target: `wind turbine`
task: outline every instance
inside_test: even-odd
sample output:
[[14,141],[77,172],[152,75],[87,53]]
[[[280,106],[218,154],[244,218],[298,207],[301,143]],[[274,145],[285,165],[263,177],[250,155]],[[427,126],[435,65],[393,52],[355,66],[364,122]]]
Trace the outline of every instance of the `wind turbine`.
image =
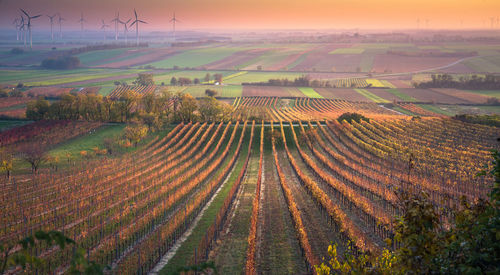
[[129,18],[128,20],[124,22],[120,20],[119,23],[122,24],[123,24],[124,28],[125,44],[129,43],[128,42],[128,23],[133,19]]
[[142,23],[147,24],[147,22],[143,21],[138,19],[138,16],[136,11],[134,8],[135,19],[136,20],[132,22],[130,26],[131,28],[135,23],[136,27],[136,45],[138,48],[139,44],[139,23]]
[[117,12],[117,16],[112,20],[110,21],[115,23],[115,40],[118,40],[118,24],[121,23],[120,19],[119,12]]
[[84,26],[84,22],[86,22],[86,21],[83,16],[83,11],[81,14],[81,18],[76,22],[79,22],[81,25],[81,37],[80,35],[81,39],[83,36]]
[[31,16],[25,11],[22,9],[20,9],[26,16],[28,19],[27,28],[29,33],[30,45],[30,49],[32,49],[32,39],[31,24],[31,20],[39,17],[42,15]]
[[49,15],[46,16],[49,18],[49,19],[51,27],[51,38],[52,42],[54,40],[53,29],[53,20],[56,16],[58,14],[55,14],[51,16]]
[[19,29],[21,32],[21,39],[23,39],[24,43],[24,48],[26,48],[26,26],[25,21],[23,16],[21,14],[21,21]]
[[180,22],[180,21],[176,19],[175,12],[173,14],[173,18],[169,21],[173,23],[173,40],[175,43],[175,33],[176,27],[175,29],[176,23],[176,22]]
[[16,40],[19,41],[19,32],[20,24],[20,20],[19,18],[15,18],[13,22],[11,23],[15,26],[16,30]]
[[61,40],[62,38],[62,21],[66,20],[60,16],[62,15],[58,14],[59,31],[59,36]]
[[106,40],[106,28],[110,26],[106,24],[105,24],[104,20],[102,20],[102,24],[101,29],[103,30],[104,34],[104,40]]

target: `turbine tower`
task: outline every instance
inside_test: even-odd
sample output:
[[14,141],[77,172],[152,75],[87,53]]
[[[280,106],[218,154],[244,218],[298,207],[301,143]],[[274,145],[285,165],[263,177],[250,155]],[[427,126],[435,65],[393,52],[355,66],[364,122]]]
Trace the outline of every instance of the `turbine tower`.
[[27,12],[22,9],[21,10],[26,16],[28,20],[27,27],[29,33],[30,45],[30,49],[32,49],[32,37],[31,24],[31,20],[34,19],[35,19],[41,16],[41,14],[39,15],[34,16],[30,16]]
[[118,40],[118,24],[121,23],[120,19],[119,12],[117,12],[117,16],[110,22],[114,22],[115,26],[115,40]]
[[174,11],[173,16],[173,18],[169,21],[173,23],[173,42],[175,42],[175,36],[176,26],[176,22],[180,22],[180,21],[176,19],[176,16]]
[[147,22],[143,21],[138,19],[138,16],[136,11],[134,8],[135,19],[136,20],[132,22],[130,26],[131,28],[135,23],[136,29],[136,45],[138,48],[139,44],[139,24],[142,23],[147,24]]
[[55,14],[51,16],[49,15],[46,16],[49,18],[51,30],[51,38],[52,42],[54,40],[53,27],[53,20],[56,16],[58,14]]
[[24,42],[24,48],[26,48],[26,26],[25,21],[23,16],[21,14],[21,21],[19,29],[20,29],[21,33],[21,38]]
[[123,25],[124,27],[125,44],[129,43],[128,42],[128,24],[132,19],[130,18],[126,21],[125,22],[120,20],[119,23]]
[[59,31],[59,38],[62,39],[62,21],[66,20],[60,16],[62,15],[58,14]]
[[86,21],[83,16],[83,11],[81,14],[81,18],[76,22],[79,22],[81,26],[81,33],[80,38],[84,37],[83,36],[84,28],[84,22],[86,22]]
[[15,18],[13,22],[11,23],[15,26],[16,30],[16,40],[19,41],[19,36],[20,24],[20,20],[19,18]]
[[101,30],[102,28],[104,35],[103,33],[104,37],[105,42],[106,40],[106,28],[110,27],[108,26],[110,25],[105,24],[104,20],[102,18],[102,23]]

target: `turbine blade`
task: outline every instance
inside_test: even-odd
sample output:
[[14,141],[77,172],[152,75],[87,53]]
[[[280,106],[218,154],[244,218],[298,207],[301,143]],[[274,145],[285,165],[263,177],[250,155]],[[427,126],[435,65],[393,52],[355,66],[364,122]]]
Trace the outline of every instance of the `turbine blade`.
[[33,19],[43,16],[41,15],[37,15],[32,17],[30,18]]
[[134,9],[135,18],[137,19],[138,15],[137,14],[136,9]]
[[28,18],[29,16],[29,14],[27,12],[22,9],[20,9]]
[[148,24],[147,22],[140,20],[138,20],[138,22]]

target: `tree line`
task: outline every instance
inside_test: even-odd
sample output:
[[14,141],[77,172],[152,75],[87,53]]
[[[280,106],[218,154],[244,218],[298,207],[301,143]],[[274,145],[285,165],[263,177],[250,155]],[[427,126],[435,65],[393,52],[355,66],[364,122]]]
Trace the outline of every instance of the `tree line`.
[[51,103],[42,96],[27,103],[26,115],[28,119],[35,120],[77,120],[111,122],[126,122],[143,123],[150,128],[160,128],[162,125],[184,121],[220,121],[230,119],[232,109],[230,105],[216,100],[213,93],[206,93],[212,95],[198,100],[188,94],[180,93],[173,93],[166,90],[162,90],[155,93],[138,96],[131,91],[126,92],[117,100],[93,94],[64,94],[58,101]]
[[413,83],[414,87],[419,88],[447,88],[466,89],[489,90],[495,90],[500,89],[500,76],[493,75],[489,74],[484,76],[473,75],[469,77],[470,76],[460,76],[457,80],[452,76],[448,74],[433,74],[430,81],[415,83]]
[[335,88],[337,87],[335,83],[330,81],[325,80],[311,79],[308,75],[304,75],[291,80],[286,78],[282,79],[270,79],[266,82],[245,82],[241,85],[264,86],[274,86],[295,87],[301,87],[324,88]]
[[[177,77],[172,77],[170,81],[170,85],[175,86],[182,86],[194,84],[196,85],[201,83],[201,80],[198,78],[191,79],[186,77],[181,77],[175,78]],[[209,83],[211,80],[212,82],[221,84],[223,80],[223,75],[219,73],[214,74],[213,77],[208,72],[202,80],[206,83]]]

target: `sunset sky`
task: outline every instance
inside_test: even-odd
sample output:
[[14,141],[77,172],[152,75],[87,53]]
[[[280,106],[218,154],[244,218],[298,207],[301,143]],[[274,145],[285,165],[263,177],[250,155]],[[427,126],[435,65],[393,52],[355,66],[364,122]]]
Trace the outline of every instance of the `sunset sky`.
[[[420,27],[425,28],[427,18],[429,22],[429,28],[437,29],[482,28],[491,28],[490,18],[500,16],[500,0],[330,0],[140,0],[87,0],[83,1],[73,0],[0,0],[0,23],[3,28],[11,27],[11,23],[21,7],[33,14],[47,14],[59,12],[66,18],[65,28],[78,28],[76,21],[83,11],[87,20],[86,29],[98,29],[101,19],[110,20],[118,10],[124,19],[133,17],[133,8],[137,8],[140,18],[150,23],[143,29],[150,30],[170,30],[171,26],[168,20],[175,11],[179,20],[178,30],[213,29],[223,30],[228,29],[332,29],[400,29],[417,27],[417,18],[420,18]],[[38,26],[48,26],[48,18],[37,19]]]

